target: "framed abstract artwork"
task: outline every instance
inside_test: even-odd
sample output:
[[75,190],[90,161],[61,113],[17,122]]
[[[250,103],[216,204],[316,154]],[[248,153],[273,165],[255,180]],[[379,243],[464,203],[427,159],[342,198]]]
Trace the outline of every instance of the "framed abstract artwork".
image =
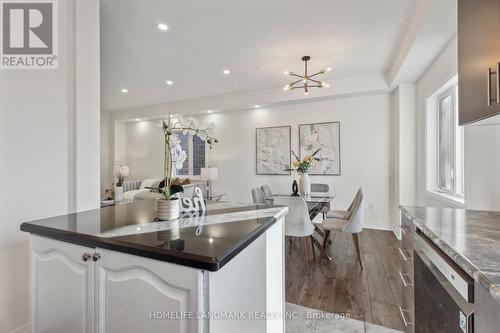
[[309,174],[314,175],[341,175],[340,140],[340,122],[326,122],[324,123],[303,124],[299,125],[299,154],[301,159],[305,156],[311,154],[318,149],[322,150],[316,155],[320,160],[313,164],[310,170]]
[[291,159],[291,126],[283,126],[279,127],[256,128],[256,175],[290,175]]

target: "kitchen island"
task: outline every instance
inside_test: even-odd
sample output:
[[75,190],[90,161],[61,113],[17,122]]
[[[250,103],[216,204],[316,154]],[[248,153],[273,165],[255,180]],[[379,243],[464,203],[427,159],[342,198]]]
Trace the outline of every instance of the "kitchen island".
[[[401,225],[404,243],[414,246],[405,245],[407,250],[414,250],[415,255],[402,252],[406,260],[414,259],[428,243],[447,262],[450,267],[455,265],[455,271],[459,274],[451,274],[440,265],[431,265],[436,269],[438,278],[448,290],[453,290],[452,285],[463,291],[460,295],[454,295],[457,304],[463,303],[463,308],[468,308],[473,315],[473,320],[469,332],[485,333],[497,332],[500,325],[500,212],[484,211],[448,208],[420,207],[401,206]],[[419,267],[415,261],[415,273],[402,272],[411,279],[406,282],[405,290],[412,287],[414,281],[415,309],[414,323],[416,332],[423,332],[417,328],[427,325],[433,319],[419,320],[418,311],[430,307],[425,304],[418,304],[418,295],[424,295],[426,289],[430,290],[431,280],[426,280],[424,285],[418,283]],[[460,317],[458,313],[450,319],[458,324]],[[468,290],[463,288],[468,279],[471,285]],[[428,317],[440,317],[435,312]],[[446,332],[456,332],[448,327]],[[413,225],[412,230],[408,229],[409,224]],[[441,303],[441,307],[445,308],[446,303]],[[444,323],[444,315],[440,320]]]
[[154,201],[143,201],[23,223],[20,230],[30,233],[30,283],[32,332],[204,332],[284,332],[284,284],[284,217],[289,208],[275,206],[217,202],[207,204],[207,212],[185,215],[174,221],[158,221],[155,216]]

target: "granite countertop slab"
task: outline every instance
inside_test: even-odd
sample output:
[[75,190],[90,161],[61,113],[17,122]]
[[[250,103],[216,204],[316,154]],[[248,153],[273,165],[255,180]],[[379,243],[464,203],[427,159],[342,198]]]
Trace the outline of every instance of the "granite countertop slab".
[[183,214],[180,219],[173,221],[159,221],[154,210],[155,202],[151,200],[141,201],[23,223],[20,228],[23,231],[38,235],[85,246],[112,250],[195,268],[217,271],[262,234],[280,218],[288,213],[288,208],[270,205],[259,205],[244,203],[218,202],[208,203],[206,212],[202,213]]
[[490,295],[500,302],[500,212],[496,212],[446,208],[400,206],[401,212],[409,218],[419,230],[423,233],[479,284],[488,290]]

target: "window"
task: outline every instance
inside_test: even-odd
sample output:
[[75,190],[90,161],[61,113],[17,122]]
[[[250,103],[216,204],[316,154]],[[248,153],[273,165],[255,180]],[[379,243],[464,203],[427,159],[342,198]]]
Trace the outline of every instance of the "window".
[[458,125],[458,94],[457,77],[455,76],[427,100],[427,191],[432,195],[436,195],[445,200],[451,200],[455,203],[464,204],[463,145],[463,128]]
[[189,134],[177,133],[176,135],[180,142],[180,145],[187,156],[181,169],[176,170],[176,176],[199,176],[201,173],[201,168],[205,167],[205,142],[197,136]]

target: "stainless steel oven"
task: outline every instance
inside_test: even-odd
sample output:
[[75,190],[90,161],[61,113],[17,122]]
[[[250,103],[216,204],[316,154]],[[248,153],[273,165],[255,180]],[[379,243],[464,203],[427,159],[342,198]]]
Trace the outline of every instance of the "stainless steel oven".
[[414,268],[415,318],[415,333],[473,333],[474,291],[473,280],[434,244],[424,235],[417,230],[417,234],[415,247]]

